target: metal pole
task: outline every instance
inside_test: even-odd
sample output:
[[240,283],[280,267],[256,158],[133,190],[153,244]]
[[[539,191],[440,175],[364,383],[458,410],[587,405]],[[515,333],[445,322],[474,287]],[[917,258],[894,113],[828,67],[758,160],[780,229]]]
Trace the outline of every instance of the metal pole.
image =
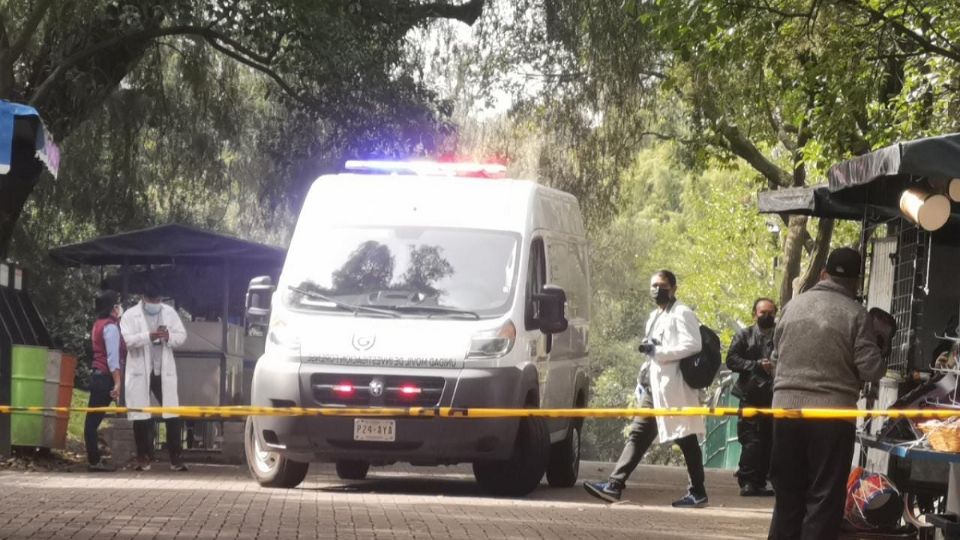
[[230,287],[230,268],[229,261],[224,258],[223,265],[223,290],[221,324],[221,351],[220,388],[220,404],[224,406],[226,399],[226,374],[228,347],[228,323]]

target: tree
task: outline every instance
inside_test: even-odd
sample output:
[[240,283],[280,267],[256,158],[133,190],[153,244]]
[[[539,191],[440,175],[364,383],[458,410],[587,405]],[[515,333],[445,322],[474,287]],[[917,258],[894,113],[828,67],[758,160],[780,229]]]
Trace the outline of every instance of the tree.
[[[79,0],[71,2],[37,1],[10,1],[0,8],[0,98],[26,102],[38,108],[58,141],[68,138],[83,122],[97,113],[157,46],[177,48],[193,42],[267,76],[285,104],[314,120],[332,122],[375,147],[378,130],[371,127],[370,117],[356,114],[386,103],[400,108],[432,99],[428,92],[402,71],[404,38],[409,29],[439,18],[473,23],[481,14],[485,0],[469,0],[462,2],[399,0],[384,2],[373,0],[277,0],[250,2],[235,0]],[[16,222],[34,184],[20,181],[0,196],[0,253],[5,253]],[[413,139],[418,136],[411,131],[406,134]]]
[[[587,117],[590,134],[608,133],[608,139],[636,149],[638,139],[671,139],[682,143],[688,162],[703,167],[712,159],[745,161],[772,189],[802,185],[822,180],[826,165],[896,140],[956,129],[957,96],[956,83],[960,45],[958,13],[947,0],[878,3],[866,0],[642,0],[581,2],[554,0],[525,0],[500,24],[520,34],[494,62],[518,64],[538,73],[544,82],[538,103],[547,111],[569,111],[554,117],[555,122],[579,127]],[[814,282],[832,237],[833,221],[820,219],[811,233],[806,217],[787,217],[782,256],[785,270],[779,291],[782,303]],[[620,159],[613,166],[621,171],[626,162]],[[490,7],[490,14],[506,9]]]

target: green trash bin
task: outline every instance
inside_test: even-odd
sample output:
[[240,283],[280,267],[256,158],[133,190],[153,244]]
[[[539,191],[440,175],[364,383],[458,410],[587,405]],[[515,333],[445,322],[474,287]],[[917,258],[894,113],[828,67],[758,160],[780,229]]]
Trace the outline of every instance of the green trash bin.
[[[11,405],[15,407],[45,406],[45,391],[48,362],[48,351],[46,347],[19,345],[13,345],[11,351]],[[11,414],[11,444],[17,446],[27,446],[38,447],[43,445],[44,417],[42,412],[19,412]]]

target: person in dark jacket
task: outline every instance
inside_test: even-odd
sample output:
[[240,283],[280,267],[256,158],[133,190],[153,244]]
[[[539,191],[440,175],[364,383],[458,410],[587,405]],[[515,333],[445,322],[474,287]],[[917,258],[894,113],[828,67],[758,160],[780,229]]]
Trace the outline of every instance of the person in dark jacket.
[[[774,301],[768,298],[758,298],[753,305],[753,316],[754,324],[739,331],[732,340],[726,359],[727,368],[739,374],[732,393],[739,398],[742,407],[766,408],[770,406],[773,396],[772,364],[770,359],[773,351],[773,336],[777,307]],[[741,453],[737,475],[741,496],[771,496],[774,492],[767,488],[767,475],[769,470],[772,435],[772,422],[769,416],[757,416],[750,418],[740,418],[737,428],[738,439],[741,445]]]
[[[104,290],[97,294],[95,301],[96,320],[91,331],[91,337],[93,354],[92,369],[89,386],[89,407],[103,407],[118,399],[121,388],[121,365],[125,357],[125,346],[119,327],[119,319],[122,313],[119,294],[110,290]],[[110,471],[114,469],[106,464],[99,452],[97,431],[104,416],[104,413],[87,413],[84,426],[84,435],[89,471]]]
[[[861,255],[852,248],[838,248],[829,254],[819,283],[810,290],[798,295],[785,306],[774,332],[773,370],[774,374],[773,408],[799,409],[803,408],[856,409],[862,383],[879,381],[886,369],[884,355],[889,353],[889,342],[895,328],[874,328],[874,319],[856,299],[861,273]],[[838,538],[840,532],[854,448],[856,425],[850,420],[811,420],[799,418],[775,418],[773,424],[773,439],[770,474],[776,497],[769,536],[771,540],[793,539],[814,540]]]

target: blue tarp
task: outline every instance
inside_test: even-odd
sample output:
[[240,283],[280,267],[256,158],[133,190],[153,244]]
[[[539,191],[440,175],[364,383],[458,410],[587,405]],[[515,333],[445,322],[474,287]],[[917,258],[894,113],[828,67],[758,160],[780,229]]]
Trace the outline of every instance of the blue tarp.
[[37,110],[32,107],[26,105],[0,100],[0,174],[6,174],[10,171],[12,158],[12,149],[17,118],[35,118],[37,127],[33,135],[37,158],[41,160],[56,178],[59,167],[59,150],[53,141],[49,133],[44,127]]

